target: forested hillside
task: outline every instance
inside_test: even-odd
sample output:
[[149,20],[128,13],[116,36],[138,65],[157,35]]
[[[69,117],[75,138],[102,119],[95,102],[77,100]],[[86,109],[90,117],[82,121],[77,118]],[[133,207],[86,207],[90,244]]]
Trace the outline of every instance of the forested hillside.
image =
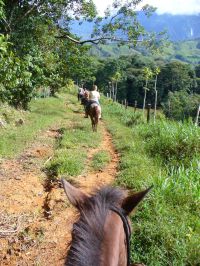
[[128,46],[119,46],[116,44],[101,45],[97,46],[92,46],[89,52],[91,55],[96,56],[100,58],[106,58],[110,57],[117,58],[120,56],[125,55],[131,55],[138,54],[145,55],[152,58],[152,59],[156,60],[160,59],[161,61],[170,62],[171,60],[175,60],[188,63],[191,64],[198,65],[200,62],[200,39],[195,39],[197,40],[191,40],[179,42],[171,42],[165,47],[164,47],[162,52],[157,54],[153,54],[144,49],[139,46],[129,48]]

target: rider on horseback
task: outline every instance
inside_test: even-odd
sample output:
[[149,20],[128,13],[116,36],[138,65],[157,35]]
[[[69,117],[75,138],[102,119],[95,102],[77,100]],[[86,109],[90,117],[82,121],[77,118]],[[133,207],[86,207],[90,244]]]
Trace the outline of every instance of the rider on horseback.
[[95,85],[93,85],[92,89],[89,93],[89,99],[86,105],[85,111],[85,115],[86,119],[88,117],[88,113],[91,105],[95,103],[98,104],[100,113],[99,118],[101,118],[101,107],[99,102],[100,96],[99,92],[97,90],[97,86]]
[[78,88],[78,92],[77,96],[78,98],[78,102],[80,99],[81,101],[84,95],[84,90],[82,86]]

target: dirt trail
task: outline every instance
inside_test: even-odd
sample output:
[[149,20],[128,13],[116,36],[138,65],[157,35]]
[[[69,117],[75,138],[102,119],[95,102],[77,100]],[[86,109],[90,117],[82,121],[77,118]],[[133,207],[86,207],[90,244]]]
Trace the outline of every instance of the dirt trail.
[[[11,160],[4,160],[0,162],[0,227],[0,265],[39,265],[43,266],[50,265],[58,266],[63,265],[67,250],[70,242],[72,225],[77,218],[77,214],[74,208],[69,204],[59,181],[53,183],[44,181],[48,179],[42,170],[46,161],[50,159],[53,155],[55,139],[59,137],[59,131],[54,128],[41,134],[40,138],[28,148],[23,153],[19,158]],[[119,158],[112,144],[112,140],[110,135],[102,124],[103,141],[97,149],[88,149],[87,169],[85,175],[76,177],[76,183],[82,190],[88,193],[101,186],[112,183],[116,175]],[[110,153],[111,159],[110,163],[101,171],[96,172],[91,170],[90,165],[91,160],[95,153],[100,150],[104,150]]]

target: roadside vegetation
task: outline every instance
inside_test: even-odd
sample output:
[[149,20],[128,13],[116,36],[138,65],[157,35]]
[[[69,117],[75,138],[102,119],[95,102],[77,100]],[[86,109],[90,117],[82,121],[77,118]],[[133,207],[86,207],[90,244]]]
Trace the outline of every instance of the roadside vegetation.
[[[153,185],[153,188],[145,200],[132,218],[133,222],[134,232],[132,238],[132,261],[139,261],[151,266],[160,265],[198,265],[199,261],[199,245],[198,236],[200,229],[198,214],[199,212],[200,189],[199,182],[200,170],[199,166],[200,152],[200,129],[191,123],[180,123],[172,122],[163,118],[155,124],[146,124],[140,116],[134,115],[133,110],[125,108],[116,103],[108,102],[106,99],[103,107],[103,114],[109,129],[112,134],[116,148],[121,155],[118,178],[117,177],[116,184],[136,191],[143,188]],[[131,125],[127,126],[127,120],[134,116],[134,121]]]

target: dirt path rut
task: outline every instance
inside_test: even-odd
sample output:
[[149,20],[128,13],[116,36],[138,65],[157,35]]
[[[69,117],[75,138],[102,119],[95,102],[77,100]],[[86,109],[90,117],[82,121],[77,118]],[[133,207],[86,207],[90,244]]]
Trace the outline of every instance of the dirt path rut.
[[[52,128],[40,135],[39,139],[23,152],[23,154],[16,159],[10,160],[2,160],[0,163],[0,229],[0,265],[34,265],[43,266],[50,265],[59,266],[63,265],[67,250],[70,242],[72,225],[77,218],[77,214],[74,208],[69,204],[59,181],[52,183],[47,181],[48,179],[42,169],[46,161],[53,157],[55,138],[59,138],[60,134],[58,129]],[[88,150],[87,169],[85,175],[76,177],[76,184],[84,191],[88,193],[101,186],[112,183],[116,175],[119,158],[113,146],[111,137],[103,125],[102,128],[103,140],[98,148]],[[101,171],[96,172],[91,170],[90,163],[93,155],[101,150],[109,151],[111,158],[110,163]]]

